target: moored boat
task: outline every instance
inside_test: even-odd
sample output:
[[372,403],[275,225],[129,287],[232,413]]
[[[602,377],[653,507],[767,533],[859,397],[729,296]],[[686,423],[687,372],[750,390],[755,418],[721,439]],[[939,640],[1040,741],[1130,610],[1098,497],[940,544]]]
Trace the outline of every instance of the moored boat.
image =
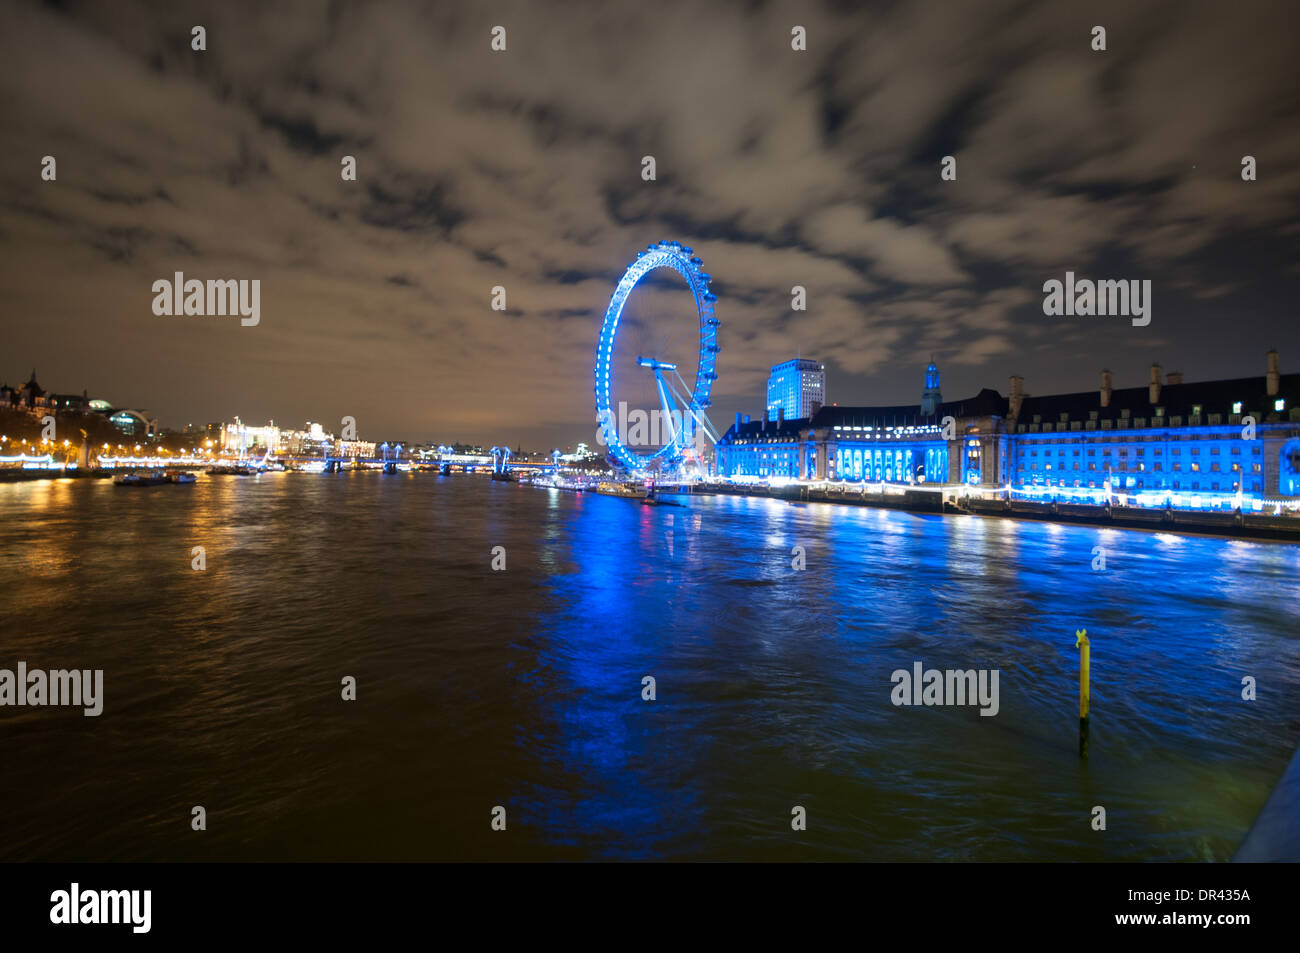
[[115,486],[139,487],[159,485],[170,482],[167,476],[162,470],[145,470],[141,471],[134,471],[116,476],[113,481]]
[[641,499],[645,497],[645,489],[634,484],[622,483],[605,481],[598,484],[595,490],[600,494],[625,498]]

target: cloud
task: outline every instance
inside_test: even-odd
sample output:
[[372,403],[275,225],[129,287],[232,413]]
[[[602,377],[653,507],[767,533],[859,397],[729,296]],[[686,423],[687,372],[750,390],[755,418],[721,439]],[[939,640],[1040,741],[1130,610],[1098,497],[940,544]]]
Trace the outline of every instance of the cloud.
[[[1264,263],[1205,257],[1244,235],[1271,235],[1281,273],[1294,258],[1300,178],[1295,14],[1287,5],[1107,4],[1084,16],[1060,4],[1007,2],[809,8],[801,4],[594,3],[574,6],[305,3],[16,5],[1,39],[0,292],[22,318],[6,329],[6,352],[21,365],[51,366],[52,385],[154,407],[169,425],[241,415],[287,423],[354,415],[371,436],[549,443],[586,439],[592,426],[591,357],[612,286],[637,250],[663,237],[693,245],[715,278],[721,321],[717,419],[758,407],[768,366],[799,352],[827,361],[835,395],[894,404],[934,351],[961,386],[982,386],[1068,337],[1034,312],[1043,279],[1063,271],[1127,266],[1193,300],[1231,307],[1234,290],[1258,285]],[[264,320],[255,330],[211,320],[155,319],[148,309],[151,280],[179,269],[197,277],[261,278]],[[680,301],[646,292],[636,306],[647,328],[665,313],[664,344],[692,351],[693,317]],[[1090,382],[1106,341],[1083,337],[1074,346]],[[1258,155],[1261,180],[1242,184],[1236,170],[1242,154]],[[1108,24],[1108,53],[1087,48],[1092,22]],[[39,181],[38,158],[57,155],[58,182]],[[809,52],[789,50],[791,24],[808,27]],[[941,155],[957,155],[958,181],[939,181]],[[489,29],[507,25],[508,52],[489,50]],[[190,50],[189,28],[207,26],[208,51]],[[357,157],[358,182],[339,179],[343,154]],[[641,156],[656,156],[658,181],[641,181]],[[807,288],[808,311],[790,310],[791,286]],[[508,290],[506,313],[488,307],[495,285]]]

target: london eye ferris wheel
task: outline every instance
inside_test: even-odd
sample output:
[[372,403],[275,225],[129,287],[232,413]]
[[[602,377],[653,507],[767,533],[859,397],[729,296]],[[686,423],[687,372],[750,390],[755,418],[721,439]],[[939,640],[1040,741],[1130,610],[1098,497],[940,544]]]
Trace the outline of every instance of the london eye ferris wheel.
[[[717,297],[710,289],[711,278],[691,248],[675,241],[660,241],[637,253],[613,292],[605,316],[598,343],[595,366],[595,394],[597,425],[608,453],[620,468],[635,475],[651,472],[681,476],[693,467],[702,470],[701,456],[707,442],[717,443],[718,434],[704,411],[710,405],[712,384],[717,380],[716,365],[719,320],[713,312]],[[694,383],[689,388],[679,372],[677,354],[659,353],[665,336],[659,335],[647,353],[637,352],[634,368],[616,363],[616,341],[627,304],[636,286],[658,269],[668,269],[680,275],[691,295],[698,324],[698,355]],[[625,431],[626,414],[618,414],[613,399],[636,382],[627,380],[632,373],[644,375],[640,383],[654,382],[653,399],[658,402],[659,439],[646,442]],[[624,380],[615,380],[621,370]]]

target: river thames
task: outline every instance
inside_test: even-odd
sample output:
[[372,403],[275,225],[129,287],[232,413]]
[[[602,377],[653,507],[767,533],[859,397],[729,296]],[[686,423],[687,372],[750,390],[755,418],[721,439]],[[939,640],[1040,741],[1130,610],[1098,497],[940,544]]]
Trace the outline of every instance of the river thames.
[[[1228,860],[1300,741],[1300,546],[735,497],[683,497],[679,508],[453,476],[289,473],[247,478],[200,476],[197,485],[124,490],[101,479],[0,484],[0,667],[103,669],[103,714],[85,718],[80,708],[0,707],[0,860],[101,860]],[[1000,699],[995,717],[970,706],[894,706],[891,672],[925,668],[999,670]],[[1092,640],[1092,731],[1087,761],[1077,754],[1078,630]],[[206,808],[207,830],[191,830],[193,806]],[[341,699],[343,677],[356,678],[356,701]],[[805,808],[807,830],[791,830],[793,807]],[[491,830],[496,805],[506,808],[506,831]],[[1244,677],[1257,680],[1257,699],[1242,700]],[[1106,830],[1093,830],[1093,807],[1106,808]],[[655,700],[642,700],[644,677],[655,678]],[[494,547],[504,547],[505,571],[493,571]],[[1092,570],[1097,546],[1105,549],[1106,570]],[[199,545],[207,568],[191,568]],[[800,546],[807,569],[791,567]]]

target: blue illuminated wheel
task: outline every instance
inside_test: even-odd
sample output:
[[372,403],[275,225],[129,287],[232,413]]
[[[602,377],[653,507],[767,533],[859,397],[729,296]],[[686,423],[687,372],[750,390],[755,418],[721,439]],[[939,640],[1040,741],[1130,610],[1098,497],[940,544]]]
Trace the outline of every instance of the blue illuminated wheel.
[[[716,379],[717,333],[719,322],[714,313],[716,297],[710,290],[711,276],[704,271],[702,262],[691,249],[675,241],[661,241],[638,253],[616,287],[606,312],[598,344],[595,366],[595,391],[597,424],[609,454],[621,467],[634,472],[650,469],[673,470],[680,466],[689,445],[680,432],[654,452],[640,453],[624,444],[611,403],[611,372],[616,334],[626,301],[638,282],[655,269],[666,268],[675,271],[684,278],[694,299],[699,319],[699,357],[694,385],[688,394],[675,391],[673,381],[663,371],[670,371],[676,377],[676,365],[638,358],[640,365],[654,371],[666,413],[671,409],[679,409],[682,419],[692,418],[705,433],[713,431],[702,411],[709,406],[712,385]],[[670,395],[681,401],[682,407],[674,408]]]

